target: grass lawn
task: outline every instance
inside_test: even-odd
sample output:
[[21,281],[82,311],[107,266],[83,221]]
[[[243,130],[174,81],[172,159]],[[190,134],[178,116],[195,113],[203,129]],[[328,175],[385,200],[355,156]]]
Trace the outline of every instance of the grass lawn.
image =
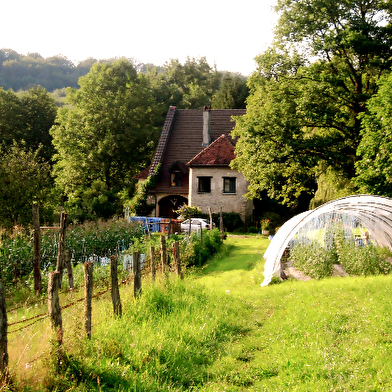
[[[17,378],[19,385],[27,390],[116,391],[373,391],[392,391],[392,357],[391,276],[336,278],[304,282],[290,281],[261,288],[264,261],[262,255],[269,243],[268,239],[260,236],[228,236],[220,253],[200,270],[187,275],[183,281],[176,279],[159,279],[154,285],[144,281],[143,294],[136,302],[132,297],[132,286],[121,289],[124,314],[121,319],[113,318],[110,298],[94,302],[93,332],[91,341],[86,340],[81,333],[83,321],[74,311],[64,312],[64,321],[70,325],[65,331],[65,351],[69,356],[63,368],[58,372],[48,369],[47,375],[39,378],[36,367],[49,362],[32,363],[30,373],[24,368],[21,354],[17,357],[20,363],[14,370],[15,374],[23,368],[24,382]],[[30,337],[40,334],[38,330],[30,332]]]

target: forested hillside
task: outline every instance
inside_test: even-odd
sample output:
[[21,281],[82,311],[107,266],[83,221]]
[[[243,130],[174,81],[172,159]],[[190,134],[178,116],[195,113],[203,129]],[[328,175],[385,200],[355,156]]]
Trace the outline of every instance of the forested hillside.
[[76,65],[64,56],[56,56],[45,58],[38,53],[29,53],[26,55],[22,55],[11,49],[0,49],[0,85],[6,90],[11,89],[15,91],[22,90],[26,90],[32,87],[40,85],[48,91],[59,89],[66,87],[77,87],[79,77],[85,75],[97,60],[91,58],[83,61]]

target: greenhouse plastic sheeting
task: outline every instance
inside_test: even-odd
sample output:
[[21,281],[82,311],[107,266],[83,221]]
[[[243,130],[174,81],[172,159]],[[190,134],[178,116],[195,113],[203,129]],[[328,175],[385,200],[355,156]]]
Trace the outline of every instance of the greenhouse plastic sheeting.
[[353,196],[345,197],[335,200],[326,203],[313,210],[307,211],[295,216],[284,224],[277,232],[264,254],[265,261],[264,280],[261,286],[265,286],[269,284],[274,275],[280,275],[281,269],[281,259],[287,247],[301,228],[314,219],[329,214],[348,215],[356,220],[357,222],[368,230],[375,245],[386,247],[392,251],[392,199],[386,197],[370,195],[355,195]]

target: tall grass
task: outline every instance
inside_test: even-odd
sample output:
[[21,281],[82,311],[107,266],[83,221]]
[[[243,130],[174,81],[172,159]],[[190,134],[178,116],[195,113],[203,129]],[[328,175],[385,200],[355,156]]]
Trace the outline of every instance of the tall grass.
[[[306,282],[287,281],[280,284],[261,288],[263,265],[262,254],[268,244],[268,239],[255,236],[251,238],[229,237],[225,242],[221,251],[196,274],[187,276],[185,280],[160,278],[153,284],[147,280],[144,284],[142,297],[134,301],[132,286],[122,287],[123,318],[113,318],[109,295],[93,302],[93,330],[91,342],[83,336],[82,308],[71,308],[64,312],[65,334],[64,350],[66,354],[60,368],[55,372],[43,358],[26,365],[23,353],[24,348],[15,335],[10,345],[19,344],[19,365],[14,365],[15,385],[26,390],[119,391],[365,391],[391,390],[392,347],[391,276],[332,278]],[[42,334],[50,335],[44,327],[30,331],[29,337]],[[37,354],[45,348],[36,346]],[[14,352],[10,362],[15,363]],[[37,345],[44,343],[37,339]]]

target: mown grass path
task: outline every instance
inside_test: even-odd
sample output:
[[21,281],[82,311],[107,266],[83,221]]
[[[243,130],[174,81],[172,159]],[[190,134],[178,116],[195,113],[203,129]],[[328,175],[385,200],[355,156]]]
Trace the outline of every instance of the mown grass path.
[[200,277],[200,281],[214,291],[225,293],[238,303],[238,313],[232,313],[232,319],[245,327],[241,337],[232,342],[226,356],[219,359],[214,365],[213,372],[226,373],[224,381],[210,383],[204,390],[219,391],[243,391],[247,390],[264,391],[392,391],[392,276],[333,278],[307,282],[293,281],[261,288],[263,265],[262,254],[270,241],[259,237],[229,237],[221,254],[204,269],[205,276]]

